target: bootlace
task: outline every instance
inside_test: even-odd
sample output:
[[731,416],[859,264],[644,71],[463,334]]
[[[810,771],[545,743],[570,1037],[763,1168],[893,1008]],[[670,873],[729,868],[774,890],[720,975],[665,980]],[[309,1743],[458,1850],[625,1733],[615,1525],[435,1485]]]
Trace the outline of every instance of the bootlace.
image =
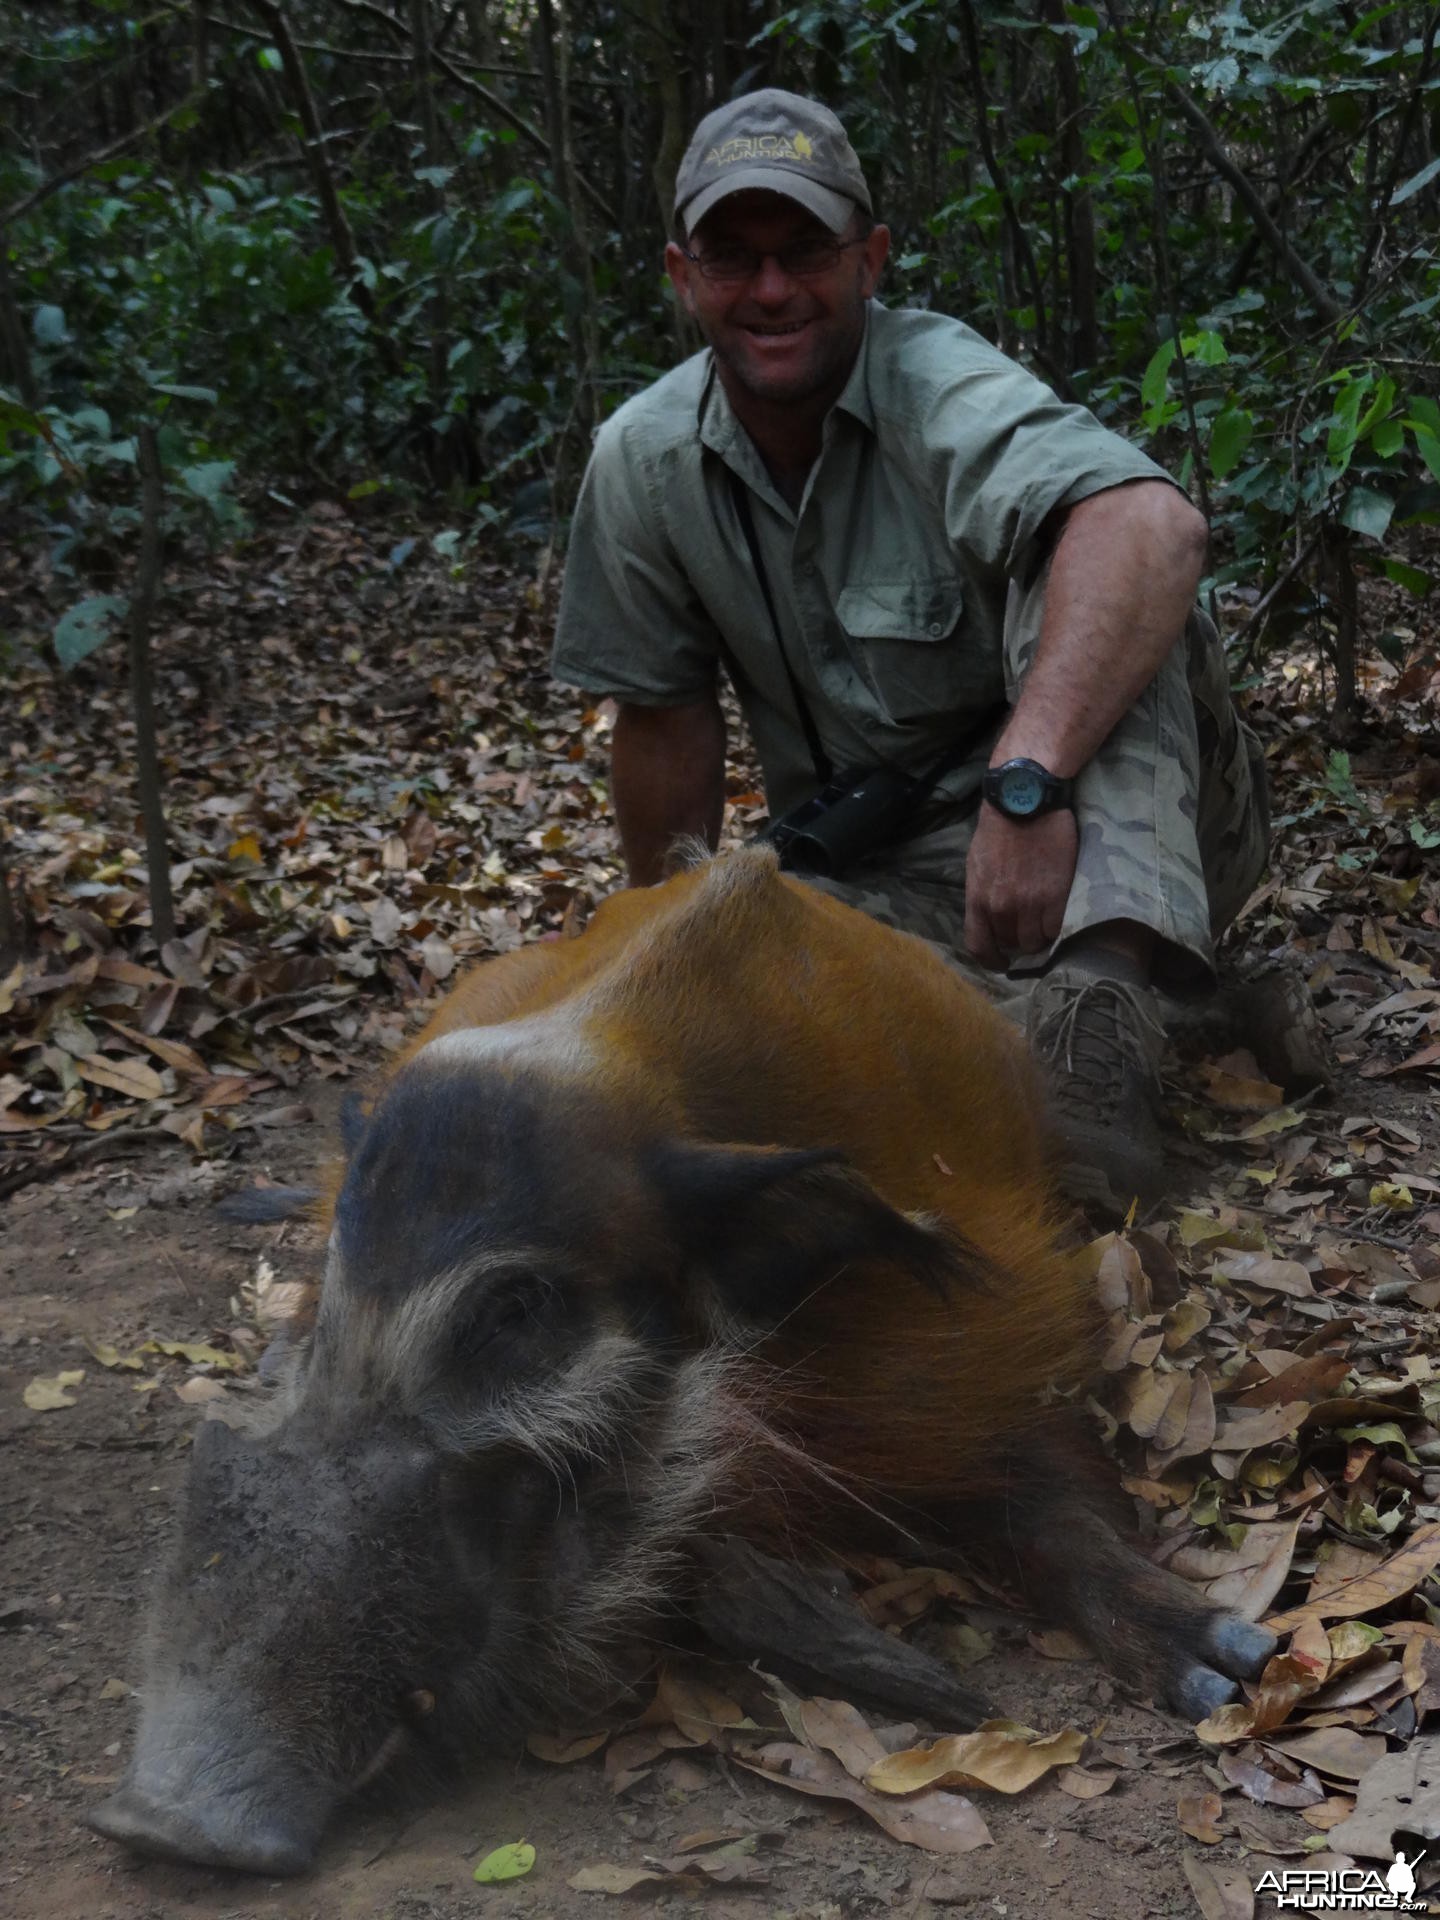
[[1164,1042],[1164,1030],[1136,988],[1099,978],[1080,983],[1047,982],[1038,987],[1036,994],[1053,998],[1054,1004],[1042,1011],[1032,1034],[1032,1047],[1039,1057],[1053,1064],[1064,1064],[1064,1076],[1053,1091],[1060,1103],[1085,1107],[1096,1101],[1109,1105],[1133,1090],[1133,1075],[1138,1073],[1146,1087],[1159,1091],[1158,1058]]

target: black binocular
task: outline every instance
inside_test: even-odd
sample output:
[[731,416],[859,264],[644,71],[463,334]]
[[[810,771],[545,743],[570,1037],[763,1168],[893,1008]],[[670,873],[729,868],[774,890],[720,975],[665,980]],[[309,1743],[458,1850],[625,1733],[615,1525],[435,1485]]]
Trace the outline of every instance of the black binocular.
[[888,766],[848,770],[836,774],[820,791],[772,823],[761,836],[777,848],[782,867],[835,878],[872,851],[894,841],[933,783]]

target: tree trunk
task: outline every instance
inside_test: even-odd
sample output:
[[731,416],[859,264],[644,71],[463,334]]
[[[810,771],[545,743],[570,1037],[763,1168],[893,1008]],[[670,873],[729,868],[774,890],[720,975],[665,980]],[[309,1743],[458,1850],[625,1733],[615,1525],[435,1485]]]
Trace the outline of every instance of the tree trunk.
[[23,404],[32,411],[38,411],[42,403],[31,357],[25,326],[14,297],[9,268],[9,230],[0,226],[0,363],[18,393]]
[[[443,420],[446,395],[449,326],[447,285],[449,273],[436,257],[435,289],[428,302],[429,334],[427,361],[428,389],[432,423],[430,432],[436,446],[438,470],[447,483],[456,471],[456,449],[450,444]],[[431,65],[429,0],[410,0],[412,76],[426,162],[431,169],[442,167],[443,161]],[[442,186],[434,182],[425,184],[422,197],[434,221],[438,222],[444,215],[447,200]]]
[[147,424],[138,429],[138,451],[142,490],[142,530],[136,585],[129,617],[129,655],[132,707],[136,730],[137,779],[145,832],[152,924],[156,947],[162,949],[176,936],[163,786],[156,738],[150,639],[162,565],[163,520],[163,477],[155,429]]
[[[0,829],[0,973],[7,972],[20,960],[32,956],[34,952],[34,931],[30,921],[22,879],[17,870],[12,868],[7,837]],[[12,871],[15,875],[16,885],[12,893]]]
[[1026,287],[1034,313],[1033,331],[1036,355],[1049,373],[1054,372],[1048,339],[1048,317],[1037,264],[1006,175],[995,149],[991,135],[979,37],[971,0],[960,0],[959,15],[967,56],[968,76],[973,97],[977,136],[990,180],[1001,202],[1015,271]]
[[1324,543],[1325,568],[1334,609],[1334,636],[1331,650],[1335,672],[1335,691],[1330,718],[1330,733],[1342,743],[1351,738],[1356,728],[1358,700],[1357,673],[1358,595],[1350,537],[1344,529],[1332,526]]
[[193,0],[192,73],[192,84],[198,91],[209,87],[209,33],[208,0]]
[[[572,307],[567,306],[566,321],[576,376],[576,393],[571,415],[581,444],[588,444],[589,431],[599,420],[599,397],[595,383],[599,360],[596,314],[597,299],[584,209],[579,192],[574,162],[570,91],[571,38],[567,0],[540,0],[537,9],[540,63],[545,85],[548,129],[557,194],[567,212],[569,266],[581,297]],[[556,465],[555,488],[558,509],[563,477]],[[567,450],[562,442],[558,460],[563,461]]]
[[354,301],[374,330],[381,354],[393,368],[396,358],[393,345],[379,328],[376,306],[368,289],[360,279],[355,243],[325,151],[323,130],[303,62],[279,0],[251,0],[275,42],[303,134],[302,148],[340,273]]
[[[1061,31],[1055,35],[1057,83],[1062,116],[1060,147],[1063,170],[1070,184],[1065,191],[1065,228],[1071,320],[1067,366],[1070,371],[1095,367],[1099,352],[1094,208],[1090,187],[1084,180],[1089,166],[1082,133],[1082,100],[1078,67],[1069,35]],[[1045,17],[1059,27],[1065,24],[1064,0],[1045,0]]]
[[685,106],[678,65],[678,49],[670,29],[670,12],[665,0],[644,0],[645,15],[652,37],[652,75],[661,106],[661,135],[652,165],[651,174],[663,228],[670,233],[676,178],[687,141]]

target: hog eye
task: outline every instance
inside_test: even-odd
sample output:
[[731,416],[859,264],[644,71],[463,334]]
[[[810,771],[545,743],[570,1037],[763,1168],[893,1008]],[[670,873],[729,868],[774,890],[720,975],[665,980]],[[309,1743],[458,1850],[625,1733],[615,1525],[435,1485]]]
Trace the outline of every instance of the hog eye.
[[515,1334],[531,1320],[535,1303],[526,1293],[514,1292],[486,1300],[463,1318],[457,1327],[451,1345],[457,1359],[464,1363],[481,1361],[505,1336]]

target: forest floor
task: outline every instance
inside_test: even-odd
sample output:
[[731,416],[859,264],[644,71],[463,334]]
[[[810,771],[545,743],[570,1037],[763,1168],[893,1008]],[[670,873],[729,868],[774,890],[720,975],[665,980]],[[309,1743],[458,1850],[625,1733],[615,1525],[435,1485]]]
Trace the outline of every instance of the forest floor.
[[[572,1886],[576,1874],[617,1890],[649,1864],[627,1899],[668,1916],[1028,1914],[1245,1916],[1265,1869],[1389,1857],[1331,1842],[1382,1759],[1424,1743],[1440,1701],[1440,1390],[1432,1364],[1440,1296],[1440,881],[1440,744],[1434,616],[1370,597],[1369,731],[1340,756],[1324,742],[1321,694],[1304,650],[1272,660],[1249,702],[1268,749],[1277,802],[1276,864],[1231,940],[1228,963],[1282,953],[1307,977],[1335,1059],[1330,1086],[1295,1097],[1234,1048],[1171,1063],[1175,1202],[1094,1255],[1111,1325],[1103,1416],[1155,1550],[1243,1610],[1295,1629],[1290,1661],[1233,1720],[1198,1737],[984,1587],[871,1568],[871,1617],[916,1627],[1014,1721],[1076,1733],[1078,1759],[1020,1793],[972,1792],[992,1843],[950,1854],[899,1843],[858,1806],[807,1796],[745,1768],[746,1739],[670,1716],[580,1758],[492,1755],[471,1784],[417,1810],[381,1800],[337,1825],[314,1875],[279,1884],[129,1859],[81,1823],[122,1772],[135,1717],[140,1617],[204,1402],[245,1391],[287,1286],[314,1273],[313,1228],[227,1228],[210,1210],[216,1195],[256,1178],[303,1180],[329,1155],[337,1105],[423,1017],[459,963],[580,919],[620,878],[604,786],[608,719],[547,682],[545,591],[508,561],[453,574],[381,526],[322,509],[222,560],[174,574],[156,662],[177,865],[178,940],[161,955],[148,937],[123,678],[106,653],[64,682],[40,658],[52,585],[32,563],[8,562],[7,812],[33,924],[33,951],[0,975],[0,1431],[6,1452],[0,1557],[0,1909],[34,1920],[567,1917],[621,1896]],[[477,1886],[477,1861],[523,1838],[537,1855],[524,1879]],[[742,833],[759,810],[752,774],[734,768],[729,828]],[[704,1677],[721,1699],[747,1682],[718,1668]],[[889,1748],[918,1740],[869,1716]]]

